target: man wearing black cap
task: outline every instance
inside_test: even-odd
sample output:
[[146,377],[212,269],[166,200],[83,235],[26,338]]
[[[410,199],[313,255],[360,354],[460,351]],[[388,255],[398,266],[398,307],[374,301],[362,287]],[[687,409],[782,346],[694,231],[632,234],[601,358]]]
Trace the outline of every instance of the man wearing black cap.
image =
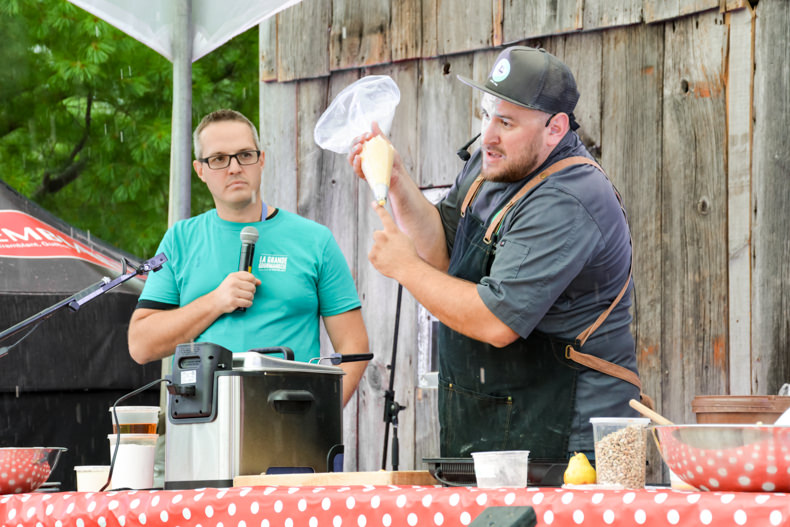
[[[398,281],[442,323],[439,336],[439,403],[441,456],[468,456],[472,451],[529,449],[531,459],[563,460],[575,451],[594,453],[590,417],[636,416],[627,401],[641,395],[633,339],[629,329],[632,282],[630,231],[616,191],[577,136],[573,111],[580,95],[568,66],[544,50],[515,45],[502,51],[484,84],[460,77],[461,81],[484,92],[481,148],[474,152],[447,195],[436,207],[426,200],[395,154],[389,197],[395,221],[383,207],[374,205],[384,229],[376,232],[369,259],[379,272]],[[362,178],[359,155],[362,143],[380,132],[375,125],[373,132],[359,138],[348,157],[356,173]]]

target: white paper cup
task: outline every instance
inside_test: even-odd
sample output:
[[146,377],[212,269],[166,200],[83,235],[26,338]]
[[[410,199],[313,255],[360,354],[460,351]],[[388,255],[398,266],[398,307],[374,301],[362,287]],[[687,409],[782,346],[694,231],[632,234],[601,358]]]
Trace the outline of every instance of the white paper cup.
[[[156,446],[158,434],[120,434],[121,439],[115,461],[110,488],[115,489],[125,488],[136,489],[149,489],[153,487],[153,477]],[[115,434],[109,434],[108,438],[110,443],[110,459],[114,453],[117,437]]]
[[74,469],[76,474],[77,492],[99,492],[107,481],[110,467],[109,465],[102,465],[100,466],[75,466]]
[[472,453],[477,486],[483,488],[512,487],[522,488],[527,487],[528,475],[528,463],[529,451],[502,451],[476,452]]
[[[115,410],[120,428],[122,434],[155,434],[157,426],[160,407],[156,406],[116,406]],[[109,407],[113,433],[117,433],[115,418],[113,414],[113,408]]]

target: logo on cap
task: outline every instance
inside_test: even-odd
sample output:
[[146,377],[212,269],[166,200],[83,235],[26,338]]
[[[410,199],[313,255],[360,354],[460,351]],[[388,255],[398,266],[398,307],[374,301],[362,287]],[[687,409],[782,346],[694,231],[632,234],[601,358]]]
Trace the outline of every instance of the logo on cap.
[[498,83],[506,79],[510,72],[510,63],[507,58],[502,58],[494,67],[491,73],[491,80]]

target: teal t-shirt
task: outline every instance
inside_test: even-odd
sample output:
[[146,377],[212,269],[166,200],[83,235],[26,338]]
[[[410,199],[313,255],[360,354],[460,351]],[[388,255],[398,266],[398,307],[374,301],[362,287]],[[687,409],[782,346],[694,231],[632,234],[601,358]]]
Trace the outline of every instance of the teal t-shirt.
[[196,342],[211,342],[236,352],[265,347],[284,346],[293,349],[296,360],[304,361],[320,356],[319,332],[319,317],[336,315],[360,307],[360,301],[347,262],[328,228],[298,215],[281,210],[264,222],[238,223],[222,220],[214,209],[198,216],[177,222],[166,233],[157,251],[169,259],[158,272],[148,274],[140,300],[180,306],[186,305],[216,288],[227,275],[238,270],[241,244],[240,233],[245,226],[253,226],[259,231],[259,238],[255,246],[252,273],[262,281],[257,288],[252,306],[244,312],[234,312],[222,315],[197,338]]

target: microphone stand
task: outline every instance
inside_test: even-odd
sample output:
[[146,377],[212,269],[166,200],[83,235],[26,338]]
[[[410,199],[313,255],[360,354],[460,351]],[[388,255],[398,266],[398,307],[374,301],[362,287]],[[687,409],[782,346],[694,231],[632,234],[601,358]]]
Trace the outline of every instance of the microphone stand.
[[398,414],[401,410],[406,408],[394,400],[394,383],[398,336],[399,322],[403,285],[399,284],[398,289],[393,344],[391,362],[387,367],[390,371],[389,387],[385,392],[384,416],[385,426],[384,446],[382,460],[382,470],[386,470],[386,465],[389,431],[390,424],[392,424],[393,430],[392,455],[392,470],[397,472],[399,461],[399,445],[397,432],[398,428]]
[[145,274],[151,271],[158,271],[168,258],[161,253],[141,264],[139,268],[133,268],[133,271],[127,272],[127,261],[123,260],[123,274],[112,280],[106,277],[102,280],[47,308],[0,333],[0,341],[20,332],[29,326],[36,324],[31,330],[11,346],[0,347],[0,358],[4,356],[15,346],[30,334],[40,323],[54,315],[60,309],[67,306],[73,311],[78,311],[82,305],[119,285],[135,276]]

